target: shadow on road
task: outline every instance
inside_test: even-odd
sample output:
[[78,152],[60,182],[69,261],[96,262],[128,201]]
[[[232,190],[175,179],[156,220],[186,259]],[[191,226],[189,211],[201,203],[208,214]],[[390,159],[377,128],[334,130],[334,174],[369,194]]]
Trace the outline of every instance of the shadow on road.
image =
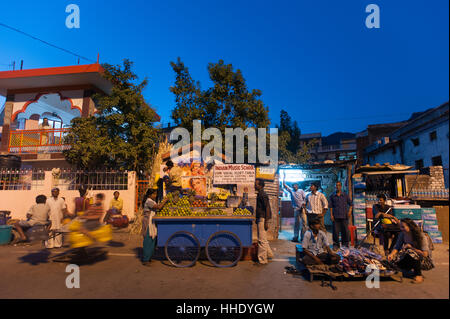
[[49,250],[45,249],[42,250],[37,252],[30,253],[21,257],[17,258],[23,263],[28,263],[31,265],[37,265],[49,262],[49,258],[51,254]]

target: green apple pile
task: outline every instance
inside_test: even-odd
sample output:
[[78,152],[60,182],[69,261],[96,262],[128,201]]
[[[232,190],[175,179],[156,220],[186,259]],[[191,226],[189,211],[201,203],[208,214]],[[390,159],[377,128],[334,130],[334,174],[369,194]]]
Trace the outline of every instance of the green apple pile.
[[234,212],[233,211],[233,216],[251,216],[252,214],[248,209],[236,208]]

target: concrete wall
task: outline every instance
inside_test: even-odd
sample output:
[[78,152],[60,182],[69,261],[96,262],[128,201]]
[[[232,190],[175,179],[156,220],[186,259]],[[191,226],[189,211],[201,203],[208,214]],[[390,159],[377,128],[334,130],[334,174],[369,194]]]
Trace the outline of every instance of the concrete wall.
[[396,164],[403,164],[402,161],[400,154],[401,154],[401,151],[399,146],[395,146],[395,152],[394,154],[393,148],[386,149],[385,151],[377,153],[378,154],[371,154],[367,156],[366,156],[368,160],[364,162],[367,163],[371,165],[376,165],[374,164],[378,163],[382,165],[385,163]]
[[[26,190],[0,190],[0,210],[4,210],[11,211],[11,218],[16,219],[26,219],[26,214],[29,209],[35,202],[35,197],[41,194],[51,197],[52,181],[52,175],[51,171],[45,171],[45,177],[44,184],[36,189]],[[135,202],[136,178],[135,172],[128,172],[128,190],[119,190],[120,196],[124,202],[124,206],[123,213],[127,215],[130,218],[134,218]],[[62,184],[61,186],[57,185],[56,187],[60,188],[60,196],[65,198],[68,209],[72,213],[74,210],[74,199],[79,196],[79,192],[74,190],[68,190]],[[92,191],[92,194],[103,193],[105,194],[105,209],[109,208],[110,201],[113,197],[114,190],[100,190],[96,191]]]
[[[410,136],[403,141],[404,162],[403,164],[415,166],[415,161],[422,159],[424,163],[424,167],[433,166],[432,157],[441,156],[442,160],[442,165],[444,169],[444,177],[448,188],[449,177],[448,175],[449,161],[449,122],[443,122],[438,125],[432,127]],[[433,141],[430,141],[429,133],[435,131],[436,131],[437,139]],[[418,146],[414,146],[412,142],[413,138],[419,138],[420,143]]]

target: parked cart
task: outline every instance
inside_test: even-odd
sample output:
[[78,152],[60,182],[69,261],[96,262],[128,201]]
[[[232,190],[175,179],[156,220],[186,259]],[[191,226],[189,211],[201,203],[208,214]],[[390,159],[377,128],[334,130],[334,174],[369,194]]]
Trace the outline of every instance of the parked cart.
[[194,265],[199,258],[202,246],[205,248],[207,258],[215,267],[233,267],[241,259],[244,247],[250,247],[252,244],[252,224],[254,218],[250,216],[240,217],[233,216],[199,217],[158,216],[153,218],[156,224],[158,231],[158,247],[164,247],[166,257],[173,266],[180,267],[189,267]]

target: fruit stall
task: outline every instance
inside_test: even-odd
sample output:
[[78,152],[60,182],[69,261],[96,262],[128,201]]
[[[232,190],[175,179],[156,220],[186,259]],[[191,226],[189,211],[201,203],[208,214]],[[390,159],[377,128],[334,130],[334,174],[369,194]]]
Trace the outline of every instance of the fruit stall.
[[241,258],[245,247],[252,247],[252,226],[254,218],[251,207],[240,207],[240,197],[230,195],[224,192],[218,194],[210,193],[207,197],[197,196],[193,193],[189,194],[180,194],[176,192],[167,194],[168,201],[161,211],[153,219],[158,229],[158,247],[163,248],[167,259],[171,264],[177,267],[191,267],[197,262],[203,247],[209,261],[216,267],[230,267],[236,265]]

